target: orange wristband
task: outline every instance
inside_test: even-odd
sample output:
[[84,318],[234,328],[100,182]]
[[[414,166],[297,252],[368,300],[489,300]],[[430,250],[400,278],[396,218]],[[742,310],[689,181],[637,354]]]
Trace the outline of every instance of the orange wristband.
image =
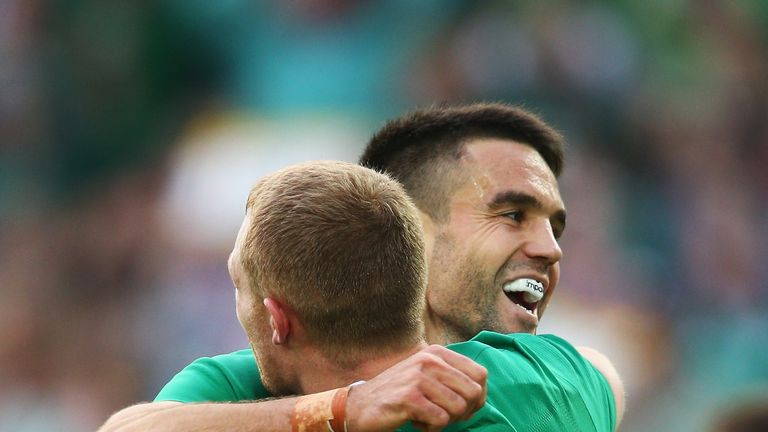
[[328,432],[329,425],[329,421],[333,419],[332,403],[337,393],[345,389],[342,388],[300,397],[294,406],[291,418],[291,426],[293,432]]
[[350,387],[346,387],[336,391],[331,402],[331,409],[333,417],[329,422],[329,425],[332,432],[346,432],[346,403]]
[[346,387],[315,394],[307,395],[299,398],[294,406],[291,418],[292,432],[347,432],[346,411],[347,398],[351,388],[357,385],[364,384],[366,381],[358,381]]

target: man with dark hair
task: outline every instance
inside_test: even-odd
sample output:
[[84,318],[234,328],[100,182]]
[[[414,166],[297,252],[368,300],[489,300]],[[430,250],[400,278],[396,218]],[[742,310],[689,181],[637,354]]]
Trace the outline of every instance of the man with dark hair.
[[419,207],[435,219],[444,219],[450,214],[447,204],[453,190],[468,178],[450,169],[455,166],[466,153],[466,144],[470,141],[487,138],[496,138],[524,144],[537,151],[557,178],[561,174],[563,163],[562,137],[558,133],[532,114],[516,107],[500,104],[473,104],[473,105],[440,107],[418,110],[400,118],[390,121],[372,137],[360,159],[361,165],[380,171],[386,171],[403,184]]
[[388,173],[403,184],[420,211],[427,239],[429,278],[425,319],[428,341],[445,344],[468,340],[483,329],[507,333],[526,332],[533,333],[559,279],[559,260],[562,254],[557,241],[565,227],[566,215],[556,181],[563,167],[562,137],[535,116],[518,108],[500,104],[475,104],[466,106],[442,107],[420,110],[388,123],[372,138],[360,160],[361,165]]
[[[457,430],[497,427],[512,431],[515,425],[534,426],[541,430],[609,430],[617,424],[623,410],[623,395],[617,374],[605,357],[588,348],[577,351],[566,342],[551,336],[505,335],[480,331],[487,330],[503,333],[533,333],[558,280],[561,251],[556,241],[565,227],[565,212],[555,179],[562,166],[562,146],[560,136],[535,117],[519,109],[497,104],[425,109],[387,124],[372,140],[360,163],[389,173],[402,182],[414,200],[425,232],[429,275],[423,319],[428,342],[446,344],[474,340],[449,346],[489,368],[488,404],[469,422],[456,425]],[[247,361],[248,351],[197,361],[176,376],[160,393],[156,401],[205,402],[253,400],[269,396],[259,379],[259,371]],[[131,407],[113,417],[111,424],[167,426],[182,417],[199,425],[235,425],[220,422],[240,413],[243,425],[258,418],[262,430],[280,430],[287,416],[284,410],[265,408],[270,402],[247,404],[248,410],[212,404],[170,406],[176,417],[157,412],[171,402],[154,403]],[[397,422],[419,409],[394,389],[372,386],[373,380],[349,393],[349,413],[370,420],[370,413],[396,400],[399,404]],[[446,421],[464,418],[472,400],[455,388],[450,391],[456,406],[434,393],[419,396],[438,408],[430,418],[414,418],[429,426],[443,427]],[[450,362],[455,374],[471,379],[472,374]],[[384,400],[370,396],[374,387],[390,397]],[[392,430],[373,423],[358,430]],[[281,344],[280,334],[273,334],[272,344]]]

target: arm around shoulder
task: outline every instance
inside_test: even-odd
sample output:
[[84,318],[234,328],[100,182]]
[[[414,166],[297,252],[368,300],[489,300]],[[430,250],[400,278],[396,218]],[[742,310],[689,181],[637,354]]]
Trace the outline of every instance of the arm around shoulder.
[[123,409],[111,415],[105,424],[100,427],[98,431],[103,432],[125,431],[138,430],[146,426],[148,419],[156,414],[160,413],[174,407],[182,405],[181,403],[165,401],[163,402],[140,403]]
[[261,402],[237,403],[184,403],[164,401],[138,404],[126,408],[112,415],[98,432],[165,431],[208,431],[213,429],[228,430],[241,430],[290,431],[290,414],[296,399],[288,398]]
[[605,355],[594,349],[582,346],[577,348],[580,354],[585,358],[604,376],[610,387],[614,397],[616,409],[616,428],[618,428],[623,416],[625,408],[625,393],[623,384],[615,368],[609,359]]

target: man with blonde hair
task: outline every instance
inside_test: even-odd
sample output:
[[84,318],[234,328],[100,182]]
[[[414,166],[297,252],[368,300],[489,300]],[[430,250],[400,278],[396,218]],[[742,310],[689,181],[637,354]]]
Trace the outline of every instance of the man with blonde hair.
[[[309,397],[274,400],[259,404],[261,411],[251,409],[248,404],[231,405],[158,403],[131,407],[112,417],[102,430],[207,430],[211,428],[261,430],[323,430],[328,420],[338,422],[334,430],[375,431],[393,430],[409,420],[421,427],[442,427],[453,421],[468,419],[485,401],[486,369],[467,358],[441,346],[426,346],[422,316],[427,275],[423,234],[417,212],[401,185],[387,176],[357,165],[340,162],[312,162],[288,167],[263,178],[253,187],[247,201],[246,214],[227,265],[236,289],[236,311],[252,348],[218,358],[221,363],[209,371],[207,361],[193,366],[204,376],[215,370],[233,371],[231,385],[206,390],[204,380],[188,383],[195,391],[210,392],[232,391],[245,400],[271,395],[315,394]],[[251,379],[237,372],[253,366],[254,355],[261,374],[259,382],[250,389],[239,386]],[[350,399],[332,411],[332,402],[347,398],[351,382],[370,380],[354,390]]]
[[[229,270],[236,287],[238,317],[253,348],[264,386],[273,394],[308,394],[342,387],[362,379],[370,379],[426,347],[421,317],[426,281],[423,234],[415,208],[401,186],[387,176],[356,165],[339,162],[314,162],[289,167],[265,177],[254,186],[248,199],[246,216],[229,260]],[[445,405],[452,419],[466,418],[484,403],[485,372],[482,367],[441,347],[432,347],[429,352],[448,363],[431,366],[440,369],[441,379],[429,382],[425,392],[427,397]],[[430,421],[429,416],[414,410],[408,418],[392,416],[388,424],[383,412],[375,413],[376,428],[387,430],[401,425],[405,420]],[[300,400],[293,412],[293,421],[312,425],[314,412]],[[368,430],[364,416],[354,416],[354,430]],[[398,369],[390,372],[394,379],[408,380],[407,370]]]

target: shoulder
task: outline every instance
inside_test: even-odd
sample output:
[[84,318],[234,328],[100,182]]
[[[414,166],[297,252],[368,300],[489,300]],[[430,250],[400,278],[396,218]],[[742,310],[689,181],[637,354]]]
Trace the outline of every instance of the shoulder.
[[210,357],[202,357],[195,360],[182,370],[182,372],[191,372],[215,378],[220,377],[232,380],[238,380],[247,378],[259,373],[252,350],[247,349],[218,355]]
[[451,345],[447,348],[465,355],[488,369],[490,380],[493,375],[502,376],[506,383],[523,384],[533,384],[549,386],[578,381],[573,376],[583,375],[593,369],[577,350],[568,342],[558,337],[549,335],[539,336],[527,334],[505,334],[483,331],[469,341]]
[[555,357],[559,359],[566,358],[581,358],[581,355],[575,347],[565,340],[554,335],[535,335],[519,333],[505,334],[487,331],[483,331],[467,342],[452,344],[447,347],[454,350],[470,357],[482,355],[491,355],[499,354],[516,356],[530,360],[534,360],[540,357],[548,358]]
[[222,354],[211,357],[203,357],[196,360],[191,364],[206,364],[227,370],[246,372],[252,372],[251,369],[255,367],[255,360],[253,352],[250,348],[241,350],[225,354]]
[[[593,350],[586,348],[577,348],[566,340],[552,334],[536,335],[519,333],[515,334],[503,334],[487,331],[483,331],[469,341],[448,346],[453,350],[464,353],[464,352],[480,356],[502,356],[519,358],[526,361],[535,363],[546,362],[553,368],[568,370],[573,369],[580,369],[585,366],[592,366],[591,360],[599,355],[607,362],[606,357]],[[593,356],[587,357],[581,350],[589,350]]]
[[617,371],[609,358],[597,350],[587,347],[578,347],[577,349],[581,355],[591,363],[593,367],[601,373],[607,382],[611,389],[615,404],[616,416],[616,425],[620,424],[625,408],[625,392],[623,383]]
[[183,402],[219,402],[262,399],[271,396],[263,386],[260,374],[252,350],[246,349],[226,354],[199,358],[191,363],[174,376],[163,388],[155,399],[157,401],[165,400]]
[[[470,341],[448,347],[468,356],[488,369],[489,390],[488,399],[499,407],[506,414],[512,413],[510,418],[514,418],[514,406],[535,405],[535,400],[549,401],[549,406],[562,406],[553,415],[553,421],[565,420],[567,415],[583,419],[592,419],[600,424],[599,430],[612,430],[615,423],[617,402],[610,382],[604,371],[595,365],[568,341],[553,335],[505,334],[482,332]],[[537,407],[543,413],[548,407]]]

